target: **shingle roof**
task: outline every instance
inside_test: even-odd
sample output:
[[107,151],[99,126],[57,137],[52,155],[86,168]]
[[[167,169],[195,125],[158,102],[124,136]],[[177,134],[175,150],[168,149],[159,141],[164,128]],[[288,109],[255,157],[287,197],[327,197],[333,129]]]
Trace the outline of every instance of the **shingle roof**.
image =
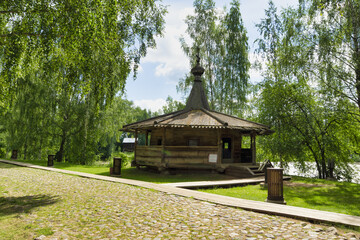
[[184,110],[199,109],[203,109],[210,110],[210,108],[207,99],[206,94],[203,87],[201,77],[204,72],[204,68],[201,67],[199,63],[199,59],[198,57],[197,64],[191,71],[195,78],[194,83],[185,107]]
[[122,130],[129,131],[139,129],[148,129],[153,128],[172,127],[174,128],[179,127],[206,128],[236,129],[246,131],[255,131],[260,135],[264,135],[274,133],[268,126],[239,118],[217,112],[204,109],[197,109],[193,110],[184,110],[168,114],[163,115],[142,121],[129,124],[124,126]]

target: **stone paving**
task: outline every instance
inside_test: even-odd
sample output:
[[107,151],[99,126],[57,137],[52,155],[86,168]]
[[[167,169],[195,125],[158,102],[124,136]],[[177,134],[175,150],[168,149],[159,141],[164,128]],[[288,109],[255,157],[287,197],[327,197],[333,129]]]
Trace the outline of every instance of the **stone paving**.
[[27,211],[17,211],[14,217],[23,224],[18,225],[21,232],[21,226],[34,226],[41,229],[50,229],[54,233],[48,236],[32,234],[28,239],[185,239],[360,239],[358,233],[348,232],[329,226],[311,224],[306,222],[276,216],[272,216],[214,204],[189,198],[167,194],[152,190],[116,183],[84,178],[52,172],[34,169],[18,167],[10,167],[6,164],[0,163],[0,197],[10,199],[37,196],[41,198],[51,199],[50,203]]

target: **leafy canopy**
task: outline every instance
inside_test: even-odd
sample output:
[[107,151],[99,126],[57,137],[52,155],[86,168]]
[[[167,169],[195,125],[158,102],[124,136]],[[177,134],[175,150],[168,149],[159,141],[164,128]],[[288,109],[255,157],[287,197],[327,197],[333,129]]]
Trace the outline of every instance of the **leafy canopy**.
[[2,0],[0,4],[0,89],[0,99],[3,106],[8,103],[20,81],[27,75],[37,70],[38,77],[46,83],[51,77],[51,87],[61,90],[64,81],[68,83],[67,88],[75,87],[80,93],[80,97],[84,97],[90,90],[90,88],[95,87],[94,94],[98,102],[108,99],[111,100],[118,90],[123,89],[125,81],[132,68],[136,72],[140,58],[145,56],[147,47],[155,47],[155,41],[154,36],[161,35],[164,28],[164,20],[165,8],[152,0],[99,0],[89,1],[67,0]]

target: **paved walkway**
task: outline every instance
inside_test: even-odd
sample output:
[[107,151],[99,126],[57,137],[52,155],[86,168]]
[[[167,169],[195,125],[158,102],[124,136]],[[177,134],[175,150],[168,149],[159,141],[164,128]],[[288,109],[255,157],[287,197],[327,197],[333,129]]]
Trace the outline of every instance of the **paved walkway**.
[[322,222],[342,224],[352,226],[360,227],[360,217],[336,213],[310,209],[278,204],[248,200],[223,196],[180,188],[175,187],[163,184],[158,184],[134,180],[112,177],[91,174],[65,170],[48,167],[44,167],[25,163],[3,160],[0,159],[0,162],[12,164],[20,166],[46,170],[56,172],[80,176],[83,177],[101,180],[121,183],[152,189],[166,193],[178,195],[185,197],[189,197],[200,200],[227,206],[235,207],[256,212],[264,213],[274,215],[286,216],[287,217],[305,220],[311,220],[317,222]]
[[[202,188],[223,187],[242,186],[240,185],[257,184],[263,182],[264,182],[264,176],[260,176],[262,177],[247,178],[241,179],[227,180],[211,181],[207,181],[187,182],[167,183],[162,184],[162,185],[175,187],[180,188],[193,189]],[[284,175],[283,179],[285,180],[289,180],[292,178]]]
[[229,180],[211,181],[207,181],[187,182],[165,183],[161,185],[180,188],[193,189],[200,188],[221,187],[226,187],[243,185],[260,183],[264,181],[264,177],[263,176],[261,177],[252,178],[240,179]]

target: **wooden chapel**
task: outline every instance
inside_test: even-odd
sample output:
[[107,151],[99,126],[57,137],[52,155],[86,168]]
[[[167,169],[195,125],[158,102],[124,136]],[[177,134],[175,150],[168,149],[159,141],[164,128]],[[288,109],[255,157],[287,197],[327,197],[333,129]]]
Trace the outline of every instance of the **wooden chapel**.
[[211,110],[209,106],[205,92],[203,88],[201,77],[205,70],[200,66],[198,57],[196,66],[191,71],[195,78],[191,92],[184,109],[145,120],[133,123],[123,126],[122,131],[135,132],[135,139],[137,139],[139,133],[145,134],[145,145],[141,146],[135,142],[135,157],[134,161],[136,166],[143,166],[154,167],[161,171],[168,169],[212,169],[221,172],[235,170],[242,175],[256,175],[256,170],[258,166],[256,163],[256,137],[260,135],[266,135],[274,133],[269,127],[258,123],[246,120]]

